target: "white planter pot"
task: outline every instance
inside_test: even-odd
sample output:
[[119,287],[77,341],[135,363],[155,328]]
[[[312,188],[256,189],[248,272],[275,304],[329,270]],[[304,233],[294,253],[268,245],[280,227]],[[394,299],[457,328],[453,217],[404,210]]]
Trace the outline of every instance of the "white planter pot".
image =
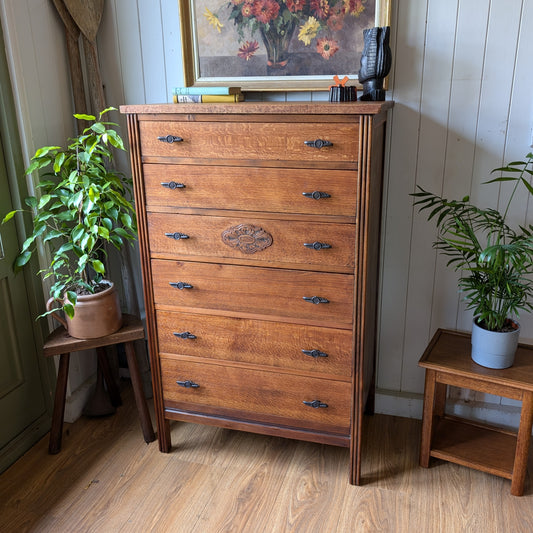
[[472,329],[472,347],[471,358],[478,364],[487,368],[500,369],[507,368],[513,365],[515,354],[517,349],[520,331],[520,325],[516,323],[518,329],[508,332],[495,332],[486,330],[477,325],[474,318]]

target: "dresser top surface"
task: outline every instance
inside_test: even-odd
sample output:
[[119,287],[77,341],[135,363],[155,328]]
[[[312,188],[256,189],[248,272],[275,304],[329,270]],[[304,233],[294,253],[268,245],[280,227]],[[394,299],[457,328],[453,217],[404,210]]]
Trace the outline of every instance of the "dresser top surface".
[[393,106],[393,101],[369,102],[355,102],[336,103],[324,102],[244,102],[225,104],[227,103],[192,103],[188,104],[184,103],[147,104],[139,105],[120,105],[120,112],[124,114],[237,114],[308,114],[347,115],[375,115],[385,112]]

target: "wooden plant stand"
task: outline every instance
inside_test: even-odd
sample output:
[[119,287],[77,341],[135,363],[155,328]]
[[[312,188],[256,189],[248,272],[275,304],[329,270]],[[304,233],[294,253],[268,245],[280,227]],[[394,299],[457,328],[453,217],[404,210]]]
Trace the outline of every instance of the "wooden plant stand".
[[102,369],[112,403],[117,406],[120,402],[119,390],[111,375],[104,349],[104,347],[120,343],[124,343],[136,404],[138,410],[145,443],[154,441],[155,437],[149,412],[143,390],[142,381],[135,354],[133,341],[144,338],[144,329],[140,319],[132,315],[123,314],[123,325],[120,330],[110,335],[92,339],[78,339],[70,336],[63,326],[58,327],[48,337],[43,347],[43,356],[50,356],[60,355],[59,367],[56,388],[49,445],[49,454],[56,454],[61,450],[62,431],[69,366],[70,353],[76,351],[96,349],[98,356],[98,362]]
[[[477,365],[470,357],[470,335],[446,330],[438,329],[419,362],[419,366],[426,368],[424,405],[420,457],[420,466],[428,468],[431,456],[499,476],[511,480],[511,495],[522,496],[524,489],[533,418],[533,347],[521,344],[518,349],[513,367],[501,370],[490,369]],[[446,393],[448,385],[469,389],[522,401],[520,424],[517,433],[451,416],[445,414]]]

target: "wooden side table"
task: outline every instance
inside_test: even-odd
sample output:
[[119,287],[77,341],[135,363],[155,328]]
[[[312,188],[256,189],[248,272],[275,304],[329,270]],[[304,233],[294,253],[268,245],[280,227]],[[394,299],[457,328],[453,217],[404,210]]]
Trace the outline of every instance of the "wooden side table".
[[69,367],[70,353],[76,351],[87,350],[95,348],[98,354],[98,360],[104,374],[112,402],[115,406],[120,403],[120,398],[118,388],[112,378],[105,355],[104,347],[120,343],[124,343],[131,380],[144,438],[147,443],[154,441],[155,437],[148,408],[143,390],[142,381],[134,349],[133,341],[144,338],[144,329],[140,319],[132,315],[123,314],[123,325],[120,330],[110,335],[92,339],[78,339],[70,336],[63,326],[57,328],[48,337],[43,347],[43,356],[50,356],[60,355],[59,367],[56,387],[49,446],[49,453],[54,454],[58,453],[61,447],[62,431]]
[[[517,496],[523,495],[533,418],[533,347],[521,344],[518,349],[513,367],[501,370],[490,369],[477,365],[470,357],[470,335],[446,330],[438,329],[419,362],[419,366],[426,368],[423,418],[420,456],[420,465],[427,468],[431,456],[506,478],[511,480],[511,494]],[[469,389],[522,401],[522,407],[519,428],[517,433],[452,416],[445,414],[446,393],[448,385]]]

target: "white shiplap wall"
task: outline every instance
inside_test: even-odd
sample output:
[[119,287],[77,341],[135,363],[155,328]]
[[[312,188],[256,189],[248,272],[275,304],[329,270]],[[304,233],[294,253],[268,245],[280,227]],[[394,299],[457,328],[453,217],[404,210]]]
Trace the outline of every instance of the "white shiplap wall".
[[[420,416],[423,375],[416,363],[436,328],[445,327],[469,330],[471,318],[457,296],[456,275],[445,268],[444,261],[431,249],[435,229],[413,210],[410,194],[418,184],[449,197],[461,197],[468,193],[480,204],[496,206],[504,201],[507,191],[481,184],[492,168],[523,156],[532,144],[533,112],[531,54],[533,50],[533,0],[393,0],[391,25],[394,62],[388,96],[396,102],[390,117],[385,179],[380,300],[378,370],[378,410],[408,416]],[[178,4],[178,0],[105,0],[105,11],[98,39],[102,73],[108,105],[151,103],[170,101],[172,86],[183,85]],[[48,0],[0,0],[8,50],[12,50],[13,72],[19,93],[22,130],[30,146],[44,144],[50,132],[70,127],[71,104],[68,96],[65,52],[61,48],[62,28]],[[481,418],[502,418],[511,425],[515,424],[513,402],[500,403],[500,399],[466,393],[456,394],[458,411],[470,404],[480,408],[473,414]],[[317,100],[326,98],[325,93],[251,93],[253,99]],[[527,197],[521,197],[514,207],[512,218],[518,222],[533,221]],[[533,341],[533,316],[521,316],[523,341]],[[123,117],[115,117],[125,126]],[[127,169],[127,157],[121,162]]]

